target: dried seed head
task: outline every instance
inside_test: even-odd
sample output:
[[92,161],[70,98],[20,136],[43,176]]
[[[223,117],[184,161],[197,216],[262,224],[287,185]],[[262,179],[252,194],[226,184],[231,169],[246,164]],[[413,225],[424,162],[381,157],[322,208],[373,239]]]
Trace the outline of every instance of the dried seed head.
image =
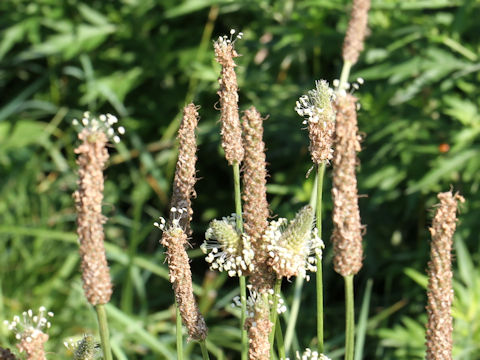
[[246,233],[250,238],[254,247],[258,248],[261,252],[261,242],[262,236],[267,227],[269,214],[268,205],[266,194],[266,178],[265,145],[263,141],[263,120],[259,112],[252,106],[242,118],[243,122],[243,128],[245,156],[243,170],[243,185],[244,217],[244,228]]
[[353,5],[349,22],[343,46],[343,58],[345,62],[349,61],[352,65],[357,62],[360,52],[363,50],[365,37],[367,31],[368,13],[370,6],[370,0],[353,0]]
[[451,308],[454,295],[452,285],[452,271],[451,267],[452,261],[452,239],[456,226],[457,201],[464,202],[464,198],[457,193],[453,195],[451,191],[438,194],[440,202],[430,230],[432,237],[430,257],[431,259],[428,265],[428,274],[429,278],[427,291],[428,301],[427,309],[428,317],[428,321],[426,333],[426,344],[427,348],[426,357],[427,360],[445,360],[452,359],[452,321]]
[[334,265],[335,271],[343,276],[357,274],[362,265],[363,250],[362,245],[362,229],[358,204],[356,170],[357,158],[356,153],[360,151],[360,147],[357,124],[356,107],[356,100],[352,95],[348,95],[339,97],[336,104],[337,110],[335,140],[335,150],[333,160],[333,184],[332,188],[333,208],[333,219],[334,227],[332,235],[332,240],[334,248]]
[[103,190],[104,186],[103,170],[109,157],[106,147],[108,136],[105,131],[106,127],[102,127],[97,124],[107,124],[108,120],[95,123],[86,116],[83,122],[85,126],[77,136],[83,142],[74,150],[78,156],[77,163],[79,170],[78,188],[73,195],[77,212],[77,231],[79,238],[83,286],[87,300],[93,305],[109,303],[112,292],[112,286],[104,246],[104,236],[103,225],[107,219],[102,215]]
[[312,161],[317,165],[321,163],[331,161],[333,154],[332,146],[335,127],[335,115],[332,104],[335,98],[334,92],[325,80],[316,81],[316,89],[308,91],[308,95],[303,95],[296,103],[295,111],[305,119],[303,124],[308,124],[310,143],[309,149],[311,154]]
[[207,254],[206,261],[211,264],[210,270],[226,271],[229,276],[241,276],[253,271],[253,261],[254,253],[251,247],[248,235],[240,233],[236,227],[236,214],[232,214],[231,216],[223,217],[222,220],[213,220],[210,224],[205,234],[206,240],[201,246],[202,251]]
[[184,115],[179,129],[177,138],[179,142],[179,146],[178,157],[173,185],[173,189],[171,203],[171,208],[183,208],[187,210],[182,215],[180,221],[181,226],[185,229],[187,235],[191,235],[190,222],[192,217],[193,211],[191,207],[191,197],[196,196],[194,188],[196,181],[196,151],[197,149],[195,131],[198,123],[198,113],[195,105],[191,103],[184,108]]
[[284,276],[288,278],[292,276],[300,276],[309,280],[308,271],[316,272],[317,257],[321,258],[324,245],[322,240],[318,237],[316,229],[312,229],[314,217],[314,212],[312,206],[306,206],[301,209],[293,220],[286,226],[287,220],[282,218],[271,222],[265,233],[264,240],[268,254],[268,264],[275,272],[279,278]]
[[53,317],[54,313],[46,311],[45,307],[40,307],[37,315],[35,315],[31,309],[22,313],[22,317],[18,316],[14,316],[12,321],[4,321],[4,323],[10,331],[13,331],[18,342],[17,347],[20,353],[26,352],[25,353],[28,360],[46,360],[44,346],[49,337],[42,330],[50,328],[51,324],[48,319]]
[[[221,109],[221,121],[222,127],[221,131],[222,139],[222,146],[224,150],[226,158],[230,165],[234,163],[239,163],[243,160],[244,154],[238,108],[238,88],[235,70],[236,65],[233,59],[239,56],[234,47],[235,41],[224,36],[218,39],[214,44],[214,48],[217,62],[222,66],[221,75],[219,81],[220,88],[218,92]],[[241,38],[242,33],[238,33],[237,38]],[[233,35],[236,31],[232,30],[231,34]]]

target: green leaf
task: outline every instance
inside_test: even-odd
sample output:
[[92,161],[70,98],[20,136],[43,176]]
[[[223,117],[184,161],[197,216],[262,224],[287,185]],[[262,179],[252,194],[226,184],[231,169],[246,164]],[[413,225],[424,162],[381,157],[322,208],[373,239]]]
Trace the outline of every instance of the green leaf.
[[433,185],[437,184],[441,180],[456,171],[462,168],[466,164],[468,160],[475,156],[478,156],[478,149],[470,149],[450,157],[443,159],[419,181],[408,187],[407,194],[410,194],[420,190],[426,190]]

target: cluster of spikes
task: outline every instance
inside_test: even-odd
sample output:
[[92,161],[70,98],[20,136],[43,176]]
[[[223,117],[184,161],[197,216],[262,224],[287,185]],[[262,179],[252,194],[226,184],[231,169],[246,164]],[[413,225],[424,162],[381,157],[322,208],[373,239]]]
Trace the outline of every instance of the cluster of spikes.
[[123,126],[119,126],[116,130],[114,126],[118,121],[117,117],[109,113],[100,115],[98,118],[94,117],[93,118],[88,111],[83,113],[83,116],[81,120],[75,119],[71,123],[77,128],[78,132],[82,132],[85,128],[89,134],[94,134],[98,132],[102,132],[106,134],[108,138],[112,139],[113,143],[120,143],[120,135],[125,134],[125,129]]
[[253,262],[254,252],[251,246],[248,235],[242,233],[237,230],[236,223],[236,213],[230,216],[224,217],[220,220],[212,220],[205,234],[205,240],[201,247],[202,251],[207,254],[206,261],[211,264],[210,267],[211,270],[226,271],[230,277],[245,275],[245,273],[253,271],[254,267]]
[[[270,222],[263,236],[263,242],[265,250],[268,255],[267,263],[279,278],[284,277],[299,276],[309,280],[307,271],[316,272],[317,258],[321,258],[324,245],[322,240],[317,236],[317,230],[313,228],[314,220],[314,212],[312,206],[305,206],[298,213],[294,219],[289,222],[284,217]],[[210,224],[205,235],[206,240],[201,246],[202,251],[207,254],[206,261],[211,264],[210,269],[227,272],[229,276],[242,276],[254,270],[253,259],[255,255],[250,243],[248,236],[238,231],[236,227],[236,216],[233,214],[220,220],[213,220]]]
[[[254,290],[252,285],[250,284],[246,286],[249,291],[249,295],[246,300],[247,308],[246,316],[252,318],[254,317],[254,312],[256,305],[262,297],[258,292]],[[278,314],[282,314],[282,313],[286,312],[287,308],[285,304],[283,299],[280,294],[275,294],[273,289],[269,289],[267,292],[269,298],[268,303],[271,306],[273,306],[275,302],[274,299],[275,295],[277,298],[277,306],[276,310]],[[235,296],[232,300],[231,306],[241,308],[241,300],[240,296]]]
[[5,320],[4,323],[10,331],[15,332],[15,337],[19,342],[24,340],[28,343],[32,342],[35,337],[42,333],[44,329],[48,329],[52,326],[48,319],[54,316],[54,312],[48,312],[44,306],[40,306],[38,314],[34,314],[32,309],[23,312],[21,317],[17,315],[14,316],[12,321]]

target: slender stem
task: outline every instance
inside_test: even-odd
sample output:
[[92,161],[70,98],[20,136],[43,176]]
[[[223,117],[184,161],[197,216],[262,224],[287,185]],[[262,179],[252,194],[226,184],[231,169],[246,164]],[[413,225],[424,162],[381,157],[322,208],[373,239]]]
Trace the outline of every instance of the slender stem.
[[248,360],[248,334],[246,328],[245,330],[246,310],[247,305],[246,302],[247,297],[246,292],[246,280],[245,276],[240,276],[239,281],[240,279],[240,285],[241,307],[241,360]]
[[[241,331],[241,360],[247,360],[248,356],[248,336],[246,328],[245,330],[246,310],[246,301],[247,297],[246,292],[246,281],[245,276],[240,276],[239,279],[240,290],[241,304],[241,317],[240,321]],[[243,232],[243,227],[242,206],[241,199],[240,178],[240,174],[239,165],[236,161],[233,165],[234,191],[235,195],[236,226],[239,232]]]
[[280,321],[278,319],[278,324],[275,328],[275,337],[277,344],[278,356],[279,354],[280,359],[286,359],[286,355],[282,332],[281,325]]
[[343,65],[339,82],[338,90],[345,89],[345,88],[348,81],[348,78],[350,74],[351,66],[352,68],[352,63],[348,61],[345,61]]
[[107,317],[105,309],[104,304],[97,304],[95,307],[97,314],[101,343],[102,350],[103,352],[104,360],[111,360],[113,359],[111,350],[108,325]]
[[[319,354],[324,352],[324,327],[323,304],[323,282],[322,259],[321,257],[317,255],[317,269],[316,280],[317,320],[317,330],[318,350]],[[317,176],[316,211],[316,223],[317,233],[320,238],[322,237],[322,203],[323,185],[323,181],[325,170],[325,163],[321,163],[317,168]]]
[[287,324],[287,327],[285,335],[285,351],[288,353],[290,349],[292,342],[294,334],[295,326],[297,319],[300,305],[302,288],[304,280],[304,277],[297,277],[295,281],[294,295],[291,307],[290,314]]
[[207,360],[211,359],[209,357],[208,351],[206,345],[206,340],[204,340],[199,342],[201,348],[202,356],[203,360]]
[[233,165],[234,188],[235,194],[235,201],[236,221],[237,229],[241,232],[243,232],[243,225],[242,208],[241,197],[240,180],[240,176],[239,165],[236,161]]
[[183,346],[182,327],[182,321],[180,313],[179,308],[176,302],[176,338],[177,358],[179,360],[183,360]]
[[353,279],[353,275],[344,276],[345,284],[346,308],[346,330],[345,353],[345,360],[354,360],[354,335],[355,331],[354,312],[354,300]]
[[278,316],[277,308],[278,306],[278,302],[279,296],[281,289],[282,278],[277,278],[275,282],[274,289],[273,299],[273,303],[270,314],[270,320],[272,323],[272,328],[271,332],[269,336],[270,349],[271,353],[271,356],[273,359],[274,351],[275,329]]

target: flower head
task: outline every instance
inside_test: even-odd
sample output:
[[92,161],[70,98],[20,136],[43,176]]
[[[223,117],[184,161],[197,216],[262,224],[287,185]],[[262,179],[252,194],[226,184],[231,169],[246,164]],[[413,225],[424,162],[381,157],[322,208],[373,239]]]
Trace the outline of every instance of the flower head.
[[267,252],[268,250],[268,263],[276,273],[278,277],[284,276],[288,278],[292,276],[300,276],[309,280],[309,275],[306,274],[307,271],[316,272],[317,257],[321,257],[324,245],[322,240],[318,236],[317,228],[313,228],[314,212],[312,206],[306,206],[299,211],[294,219],[287,225],[288,221],[283,218],[271,222],[264,236]]
[[335,114],[332,103],[335,98],[335,94],[333,90],[325,80],[315,81],[316,88],[309,91],[307,95],[303,95],[296,103],[295,111],[304,118],[304,124],[308,125],[310,141],[310,145],[309,149],[311,154],[312,160],[316,165],[330,160],[333,155],[332,145],[335,126]]
[[236,213],[230,216],[224,217],[220,220],[213,220],[210,224],[205,234],[206,241],[201,246],[202,251],[207,254],[206,261],[211,264],[210,268],[213,270],[226,271],[229,276],[241,276],[249,271],[253,271],[253,265],[252,261],[254,253],[251,247],[248,235],[240,233],[236,227]]
[[41,360],[45,359],[45,353],[43,348],[44,344],[48,339],[48,335],[43,332],[44,329],[50,328],[51,324],[48,319],[54,316],[53,312],[47,312],[46,307],[40,306],[38,314],[34,314],[31,309],[22,313],[22,317],[18,316],[14,316],[12,321],[5,320],[4,323],[10,331],[13,331],[18,342],[17,346],[20,352],[26,352],[28,360]]
[[122,125],[115,129],[114,126],[118,121],[117,117],[109,113],[100,115],[98,118],[92,117],[88,111],[86,113],[85,111],[81,120],[75,119],[71,122],[78,130],[80,134],[84,129],[88,133],[90,137],[95,136],[95,134],[100,132],[105,134],[108,138],[112,139],[115,143],[119,143],[120,139],[119,135],[123,135],[125,133],[125,129]]

